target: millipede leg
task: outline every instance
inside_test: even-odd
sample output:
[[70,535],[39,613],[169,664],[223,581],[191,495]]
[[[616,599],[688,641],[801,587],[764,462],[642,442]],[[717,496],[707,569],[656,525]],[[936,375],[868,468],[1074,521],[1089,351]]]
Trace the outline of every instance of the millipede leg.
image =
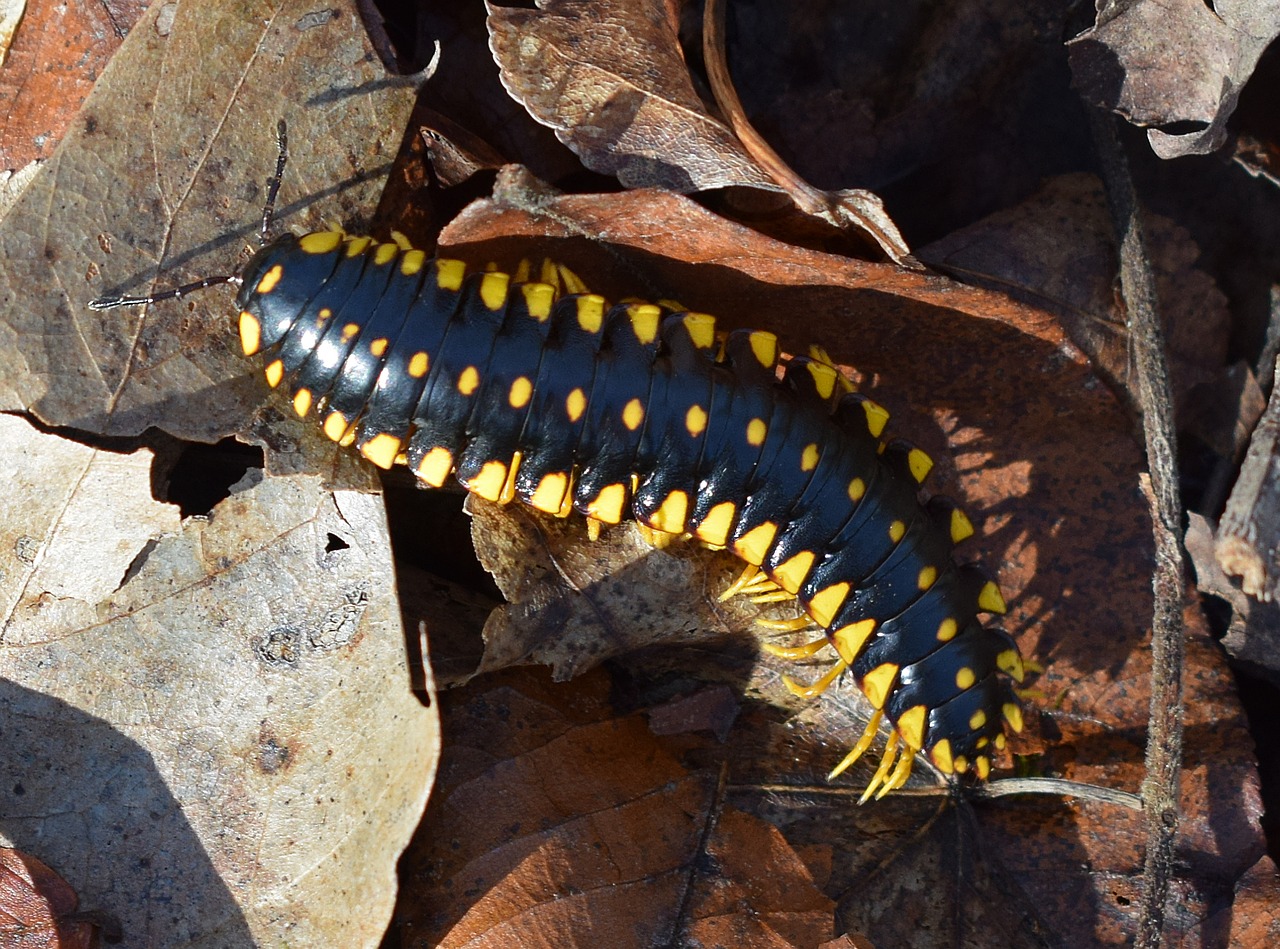
[[783,684],[794,694],[803,698],[813,698],[819,696],[828,689],[838,676],[849,667],[842,659],[833,665],[831,669],[818,680],[807,686],[799,684],[788,676],[782,676]]
[[785,647],[767,643],[762,644],[761,648],[772,655],[789,660],[800,660],[810,658],[823,648],[829,645],[829,641],[824,636],[799,646]]

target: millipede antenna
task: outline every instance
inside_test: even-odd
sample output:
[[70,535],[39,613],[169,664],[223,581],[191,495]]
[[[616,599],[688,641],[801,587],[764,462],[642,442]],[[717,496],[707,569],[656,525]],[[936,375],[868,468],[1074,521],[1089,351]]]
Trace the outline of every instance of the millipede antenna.
[[[145,296],[103,296],[90,301],[86,306],[95,310],[105,310],[121,307],[141,306],[172,299],[178,299],[188,294],[223,284],[241,285],[240,274],[226,274],[206,278],[174,288]],[[287,123],[281,118],[276,126],[278,152],[274,175],[267,180],[267,194],[262,213],[259,235],[259,247],[266,244],[269,231],[274,219],[275,206],[288,157],[287,142]]]

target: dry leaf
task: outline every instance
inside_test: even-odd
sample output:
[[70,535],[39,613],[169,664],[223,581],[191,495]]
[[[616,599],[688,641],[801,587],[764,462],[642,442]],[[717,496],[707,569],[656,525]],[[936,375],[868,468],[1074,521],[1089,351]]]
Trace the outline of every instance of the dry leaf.
[[0,942],[8,949],[89,949],[95,944],[93,924],[88,920],[74,918],[79,902],[74,890],[52,870],[36,858],[16,850],[0,848]]
[[[314,477],[268,479],[223,501],[207,519],[191,518],[151,541],[102,517],[68,534],[58,527],[96,497],[101,453],[29,430],[19,419],[8,420],[4,453],[16,479],[4,520],[13,536],[30,538],[34,569],[22,570],[5,551],[3,601],[21,606],[19,636],[0,635],[0,711],[6,754],[0,758],[0,834],[8,844],[39,853],[62,870],[86,903],[120,919],[127,946],[236,946],[285,940],[308,945],[374,945],[382,936],[395,892],[395,860],[421,814],[438,748],[434,711],[424,708],[409,687],[385,527],[378,498],[352,492],[326,493]],[[45,589],[49,554],[68,564],[93,564],[95,546],[125,552],[74,588]],[[145,492],[150,482],[144,459],[134,459],[114,489],[127,497]],[[56,472],[39,462],[53,453],[65,466]]]
[[599,671],[580,678],[571,697],[551,688],[544,675],[518,670],[486,677],[444,696],[453,734],[424,829],[405,858],[406,903],[402,908],[404,942],[442,946],[724,944],[751,946],[811,946],[831,935],[831,903],[815,887],[810,870],[773,826],[726,806],[717,799],[715,773],[689,773],[651,736],[641,715],[611,717],[600,703],[609,682]]
[[593,171],[616,176],[626,187],[658,187],[681,193],[734,186],[786,192],[801,211],[839,228],[860,228],[898,263],[913,263],[904,240],[878,197],[866,190],[820,191],[798,177],[751,127],[734,94],[721,56],[709,56],[713,85],[733,128],[710,115],[695,91],[681,49],[671,10],[660,1],[585,3],[580,0],[539,0],[537,11],[488,6],[492,49],[507,90],[539,121],[549,126]]
[[1101,5],[1097,24],[1069,43],[1074,81],[1091,103],[1120,113],[1138,126],[1175,126],[1179,123],[1193,123],[1196,129],[1188,132],[1150,128],[1147,136],[1153,150],[1162,158],[1211,153],[1225,142],[1227,122],[1236,106],[1241,91],[1262,54],[1280,30],[1280,4],[1272,0],[1223,0],[1210,4],[1200,0],[1138,0],[1134,3]]
[[[741,570],[741,562],[731,556],[707,557],[696,545],[680,544],[656,550],[632,523],[605,531],[598,543],[588,543],[582,522],[543,517],[523,506],[500,507],[470,499],[476,553],[511,605],[493,612],[484,628],[486,651],[477,674],[533,662],[552,666],[557,680],[567,680],[613,656],[626,654],[656,643],[699,642],[729,632],[748,637],[761,609],[740,598],[721,604],[716,597]],[[673,599],[672,590],[691,591],[684,599]]]
[[[232,271],[257,235],[266,186],[276,159],[275,126],[280,117],[290,121],[292,160],[285,174],[279,205],[281,224],[319,225],[327,216],[353,223],[373,205],[411,103],[413,91],[403,88],[344,94],[384,79],[350,5],[332,6],[317,19],[312,7],[289,0],[277,0],[251,18],[235,3],[157,7],[132,33],[95,88],[75,127],[3,221],[0,261],[0,407],[31,408],[45,422],[105,434],[134,435],[153,425],[182,437],[211,442],[244,427],[264,398],[260,379],[233,351],[231,290],[222,289],[163,305],[98,313],[85,307],[88,300],[113,290],[144,291],[153,280],[162,287]],[[296,463],[309,436],[269,418],[259,422],[258,438],[291,449]]]
[[727,127],[709,115],[694,90],[667,9],[660,3],[584,3],[579,0],[540,0],[537,11],[498,7],[488,3],[490,43],[507,89],[540,122],[549,126],[593,171],[616,176],[627,187],[661,187],[681,193],[737,185],[780,190],[753,162]]
[[[918,251],[921,258],[932,265],[971,282],[1004,291],[1057,314],[1073,342],[1081,348],[1100,375],[1122,392],[1130,392],[1131,376],[1127,330],[1115,293],[1118,254],[1101,184],[1092,175],[1078,174],[1054,178],[1016,207],[1003,210]],[[1165,325],[1178,409],[1189,410],[1193,387],[1215,378],[1226,360],[1229,316],[1226,297],[1207,274],[1195,266],[1201,253],[1187,231],[1162,216],[1147,214],[1146,230],[1160,308]]]

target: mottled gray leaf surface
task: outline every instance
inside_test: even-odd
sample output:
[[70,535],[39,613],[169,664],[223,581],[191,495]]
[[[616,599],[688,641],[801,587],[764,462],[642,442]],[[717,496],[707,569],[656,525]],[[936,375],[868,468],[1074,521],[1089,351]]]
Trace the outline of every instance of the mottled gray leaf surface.
[[[210,518],[190,518],[178,526],[169,506],[152,503],[148,529],[121,529],[103,505],[96,526],[74,513],[100,501],[87,479],[105,466],[129,472],[114,481],[123,496],[146,494],[146,460],[112,456],[33,431],[14,418],[3,425],[3,451],[14,491],[4,500],[0,590],[6,608],[0,650],[0,841],[38,855],[79,891],[81,906],[117,916],[128,946],[377,945],[386,926],[396,891],[395,862],[421,816],[438,752],[437,716],[411,692],[380,497],[349,492],[326,493],[316,477],[269,478],[217,505]],[[85,568],[77,585],[54,578],[52,560]],[[62,459],[61,476],[41,462],[51,455]],[[122,553],[114,563],[99,554],[102,546]]]

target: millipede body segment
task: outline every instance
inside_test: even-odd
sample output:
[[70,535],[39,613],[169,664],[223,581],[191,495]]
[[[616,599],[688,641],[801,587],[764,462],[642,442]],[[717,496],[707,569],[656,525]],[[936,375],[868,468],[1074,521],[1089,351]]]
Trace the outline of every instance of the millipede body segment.
[[[980,568],[956,565],[951,548],[973,531],[961,511],[939,498],[922,506],[917,492],[932,463],[920,449],[880,439],[888,414],[871,400],[845,391],[836,369],[821,360],[795,357],[780,362],[776,336],[756,330],[717,335],[712,317],[640,303],[610,306],[597,294],[561,294],[553,284],[497,272],[468,273],[463,264],[396,244],[330,231],[278,238],[258,252],[240,273],[239,330],[243,352],[264,357],[268,382],[286,389],[299,416],[317,415],[328,438],[354,447],[380,468],[405,463],[425,484],[440,487],[452,473],[470,492],[497,503],[518,500],[559,517],[575,511],[606,525],[631,517],[659,533],[691,535],[710,547],[726,548],[763,573],[743,585],[793,595],[826,635],[809,646],[776,651],[803,656],[830,642],[840,657],[833,674],[846,669],[892,727],[892,737],[869,791],[885,792],[906,782],[915,753],[923,751],[943,773],[987,778],[994,750],[1004,746],[1004,726],[1021,729],[1021,713],[1009,679],[1022,680],[1022,662],[1008,634],[980,623],[977,614],[1004,612],[1000,591]],[[869,747],[879,715],[838,771]]]

